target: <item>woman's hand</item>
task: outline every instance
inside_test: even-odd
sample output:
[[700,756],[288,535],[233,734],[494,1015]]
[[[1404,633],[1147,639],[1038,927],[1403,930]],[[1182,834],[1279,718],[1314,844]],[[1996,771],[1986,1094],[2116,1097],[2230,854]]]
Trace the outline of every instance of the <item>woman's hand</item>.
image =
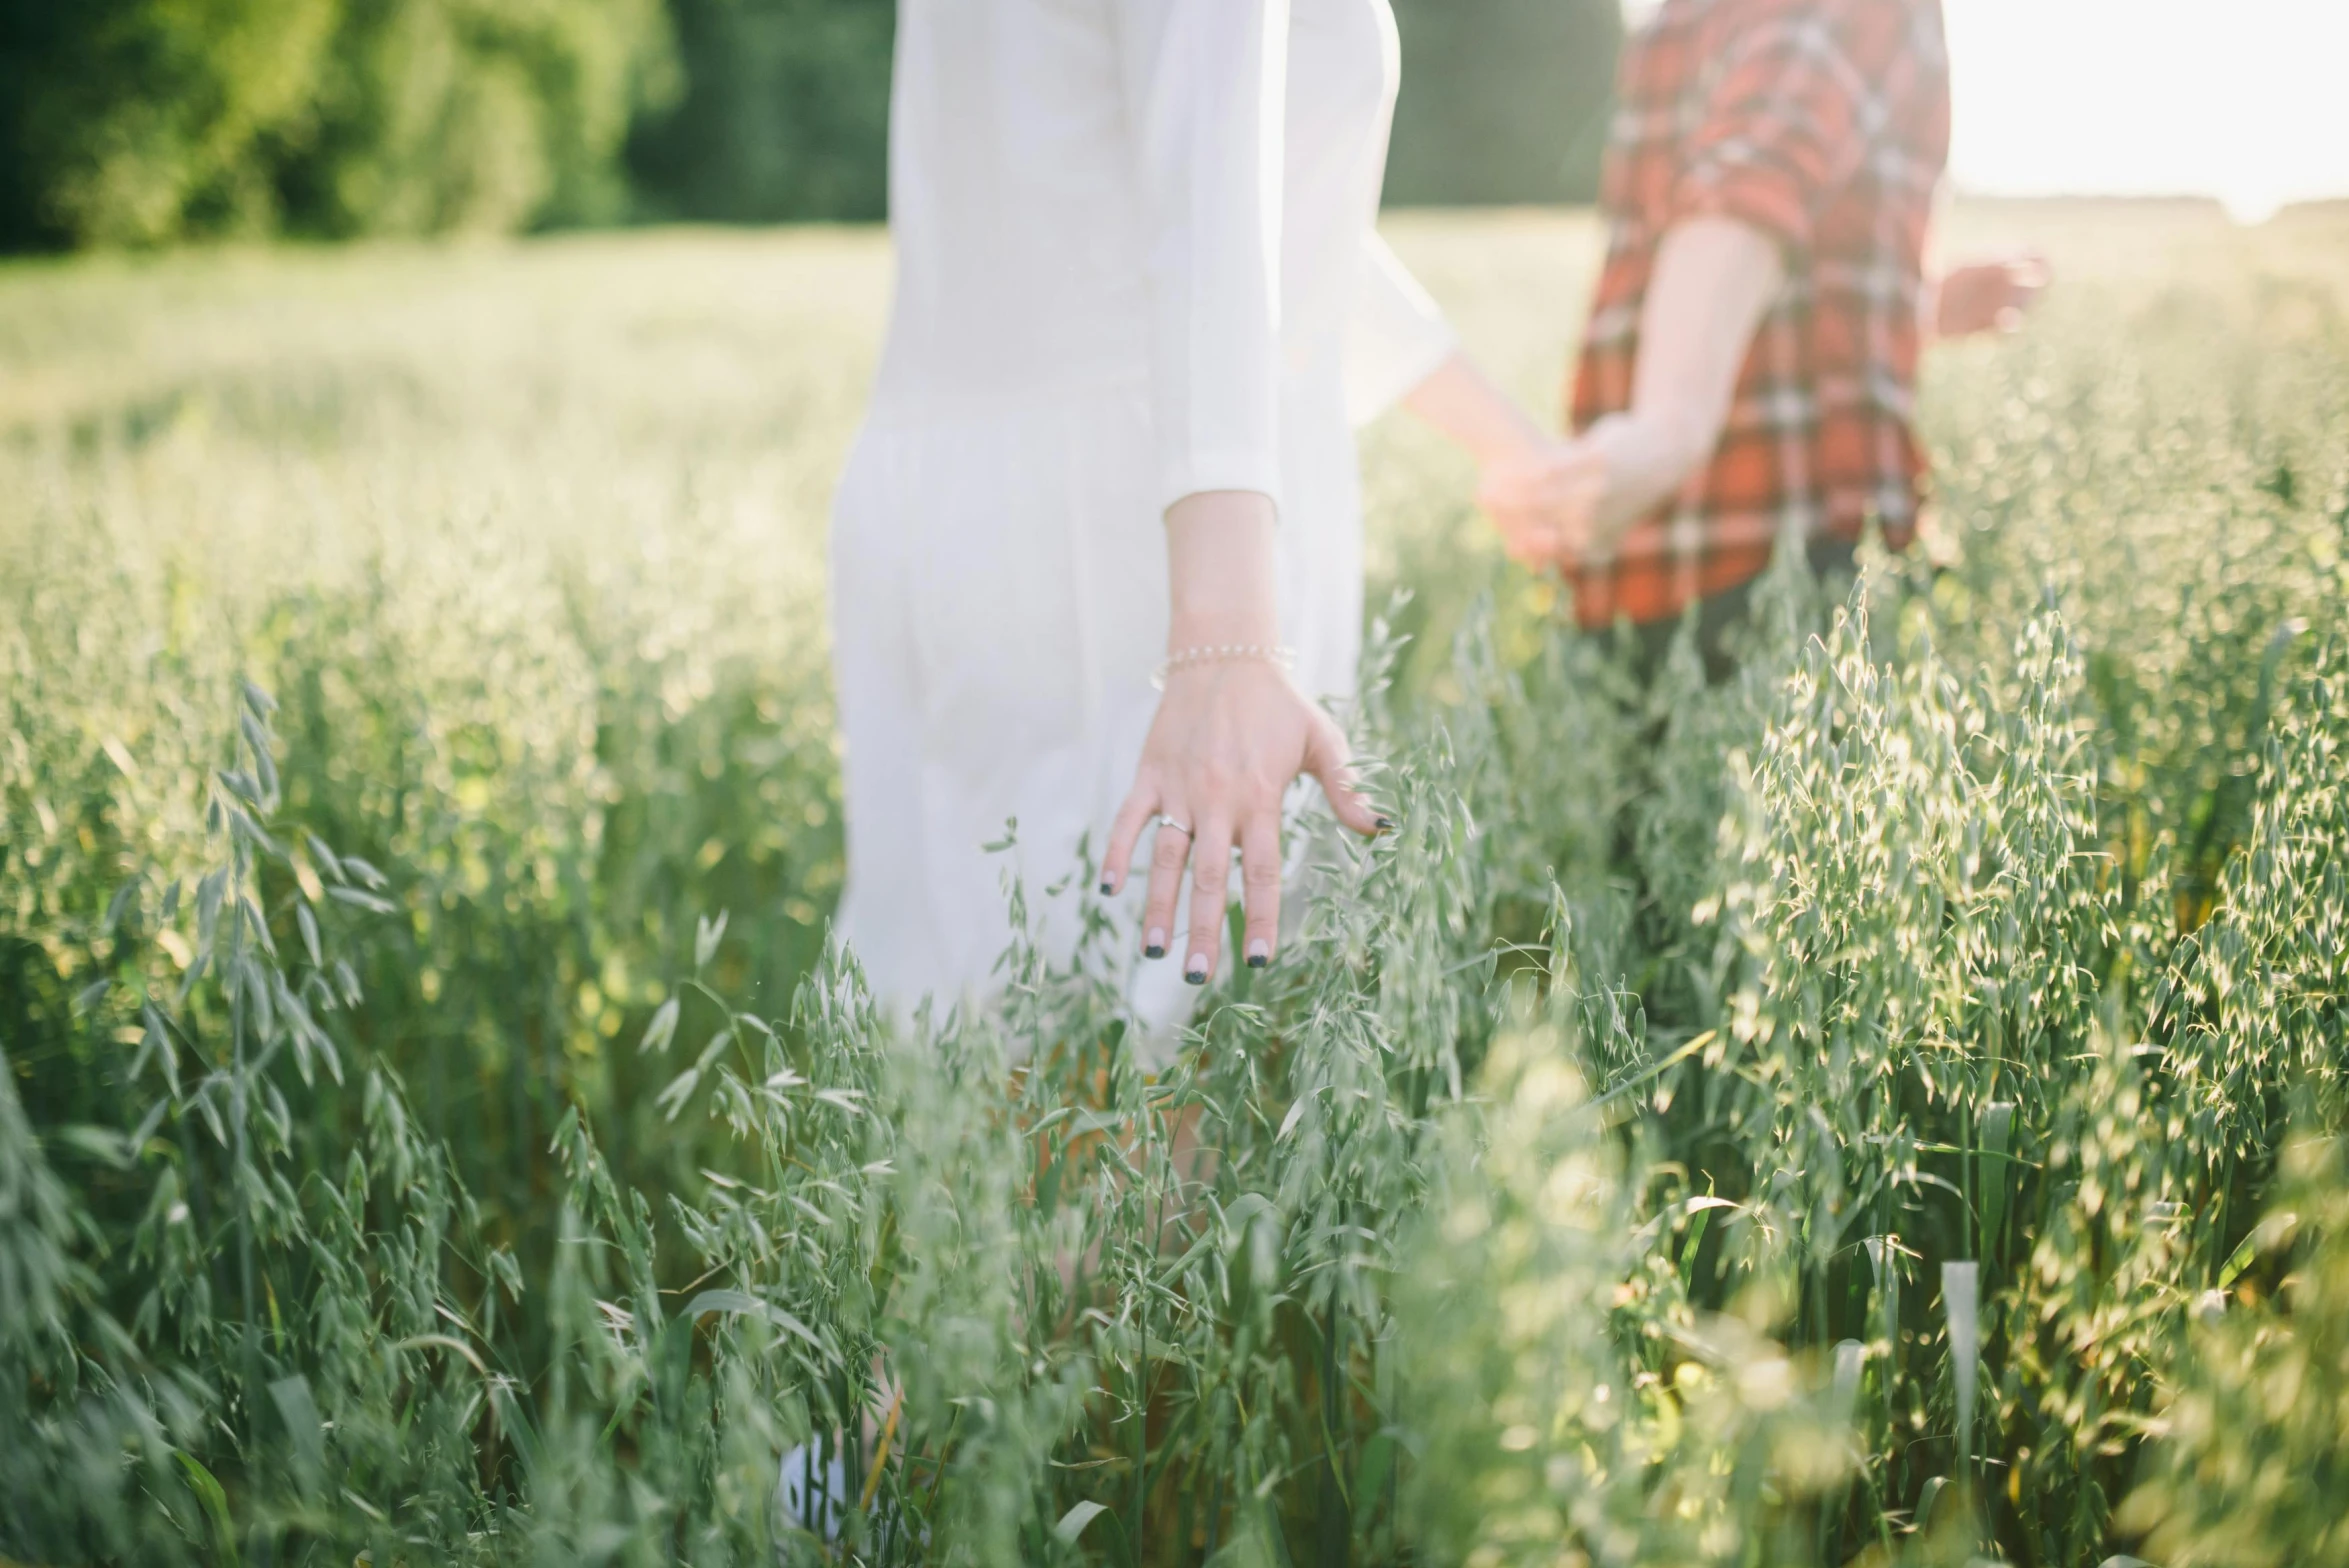
[[1154,816],[1160,819],[1152,852],[1144,926],[1144,954],[1155,959],[1168,951],[1186,861],[1191,868],[1192,892],[1184,974],[1192,984],[1205,984],[1219,961],[1232,851],[1240,851],[1246,926],[1243,957],[1252,968],[1268,964],[1277,943],[1283,869],[1280,808],[1288,783],[1305,772],[1318,779],[1340,819],[1359,832],[1374,834],[1385,825],[1351,785],[1346,737],[1329,715],[1308,702],[1279,667],[1263,661],[1193,665],[1170,673],[1134,782],[1112,831],[1103,887],[1113,893],[1123,888],[1138,835]]
[[1629,526],[1669,500],[1708,456],[1712,437],[1700,422],[1636,413],[1605,417],[1577,439],[1554,442],[1534,457],[1487,472],[1477,499],[1503,533],[1510,557],[1528,566],[1577,567],[1611,552]]
[[[1386,826],[1352,785],[1345,735],[1268,657],[1186,663],[1170,671],[1130,793],[1112,827],[1104,869],[1104,893],[1122,891],[1140,832],[1154,817],[1160,819],[1153,848],[1144,925],[1144,954],[1155,959],[1169,951],[1182,876],[1189,865],[1193,891],[1184,975],[1194,984],[1205,984],[1219,960],[1232,851],[1241,851],[1246,919],[1244,958],[1254,967],[1269,963],[1277,940],[1282,874],[1281,803],[1288,784],[1303,773],[1317,777],[1341,821],[1367,835]],[[1169,654],[1218,647],[1271,648],[1277,641],[1270,500],[1252,492],[1207,492],[1185,497],[1167,511],[1171,601]]]
[[1404,397],[1404,407],[1464,449],[1478,466],[1477,500],[1498,526],[1510,557],[1530,567],[1551,566],[1588,555],[1609,473],[1602,453],[1546,432],[1465,354],[1456,351]]

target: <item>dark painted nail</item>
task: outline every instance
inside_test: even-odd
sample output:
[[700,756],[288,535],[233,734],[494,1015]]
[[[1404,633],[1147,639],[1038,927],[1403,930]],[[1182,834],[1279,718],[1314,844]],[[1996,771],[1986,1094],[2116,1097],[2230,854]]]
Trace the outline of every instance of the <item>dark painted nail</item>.
[[1375,827],[1380,832],[1392,831],[1394,825],[1392,820],[1384,816],[1380,816],[1375,819]]
[[1110,880],[1104,878],[1099,885],[1099,891],[1102,896],[1111,896],[1114,892],[1114,887]]
[[1250,969],[1263,969],[1268,966],[1269,960],[1267,956],[1260,954],[1249,956],[1246,962]]
[[1208,979],[1207,971],[1203,968],[1189,970],[1185,976],[1186,982],[1195,986],[1203,986]]
[[1144,948],[1144,957],[1151,959],[1161,959],[1165,956],[1166,948],[1162,945],[1151,945]]

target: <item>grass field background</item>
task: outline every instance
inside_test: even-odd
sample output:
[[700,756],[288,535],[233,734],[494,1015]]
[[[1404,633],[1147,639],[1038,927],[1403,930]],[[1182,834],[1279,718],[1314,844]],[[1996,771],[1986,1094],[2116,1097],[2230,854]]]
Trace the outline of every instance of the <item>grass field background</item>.
[[[1890,568],[1849,608],[1785,581],[1747,677],[1715,693],[1671,680],[1642,708],[1600,640],[1560,628],[1548,586],[1502,563],[1455,456],[1396,417],[1364,441],[1381,683],[1354,718],[1405,827],[1372,852],[1326,840],[1310,939],[1269,978],[1221,987],[1197,1052],[1160,1084],[1133,1075],[1097,953],[1062,973],[1015,953],[1006,1005],[911,1045],[887,1039],[821,948],[842,868],[821,575],[825,509],[879,347],[889,263],[875,231],[665,231],[465,247],[226,251],[0,267],[0,1052],[0,1553],[30,1561],[765,1560],[776,1452],[807,1439],[842,1453],[853,1551],[869,1560],[1582,1561],[2337,1561],[2349,1284],[2342,1202],[2349,493],[2349,217],[2309,210],[2248,231],[2197,205],[1974,205],[1953,212],[1943,248],[2040,247],[2060,282],[2028,333],[1934,350],[1923,419],[1938,465],[1942,571]],[[1587,214],[1397,215],[1389,234],[1480,356],[1536,409],[1553,409],[1599,251]],[[1168,1139],[1187,1116],[1225,1153],[1206,1195],[1181,1190]]]

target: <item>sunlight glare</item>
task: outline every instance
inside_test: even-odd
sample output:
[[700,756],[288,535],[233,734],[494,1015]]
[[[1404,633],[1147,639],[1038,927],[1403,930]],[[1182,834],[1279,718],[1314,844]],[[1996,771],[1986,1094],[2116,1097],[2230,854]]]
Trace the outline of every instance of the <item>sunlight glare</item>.
[[2201,195],[2218,197],[2239,221],[2258,222],[2286,203],[2349,196],[2349,98],[2340,74],[2349,57],[2349,4],[2332,0],[1945,0],[1955,99],[1952,177],[1959,190],[2004,195]]

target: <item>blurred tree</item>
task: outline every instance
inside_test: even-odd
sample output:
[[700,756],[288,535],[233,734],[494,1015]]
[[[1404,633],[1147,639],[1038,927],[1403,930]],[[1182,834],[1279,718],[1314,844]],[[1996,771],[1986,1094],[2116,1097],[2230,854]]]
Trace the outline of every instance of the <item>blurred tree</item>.
[[6,0],[0,19],[0,150],[11,176],[1,217],[12,239],[142,244],[168,238],[188,228],[264,229],[276,222],[270,153],[310,129],[315,84],[335,31],[339,0],[84,0],[69,6],[47,0]]
[[630,203],[617,155],[637,114],[672,100],[678,81],[663,0],[343,0],[344,23],[320,86],[321,128],[311,148],[286,171],[308,225],[331,232],[507,231],[533,225],[607,223],[626,217]]
[[1620,0],[1394,0],[1404,64],[1388,168],[1386,199],[1396,205],[1582,201],[1594,197],[1623,25]]
[[878,219],[885,212],[887,116],[895,0],[669,0],[688,90],[671,112],[641,121],[629,145],[629,165],[647,209],[663,215],[707,220]]
[[[674,110],[641,123],[630,142],[629,163],[648,208],[674,216],[726,221],[879,218],[885,209],[885,149],[893,0],[669,0],[689,88]],[[1398,203],[1586,200],[1594,191],[1612,72],[1622,29],[1618,0],[1395,0],[1403,46],[1405,87],[1399,106],[1387,192]]]
[[[428,233],[615,221],[631,213],[725,221],[877,218],[884,212],[892,0],[0,0],[0,246],[150,243],[219,232]],[[1405,64],[1387,194],[1398,204],[1578,200],[1592,193],[1621,21],[1617,0],[1396,0]]]
[[534,223],[610,221],[626,213],[626,189],[615,158],[634,115],[674,87],[663,0],[76,0],[0,0],[0,244],[149,244],[200,234],[283,229],[329,234],[519,228]]

